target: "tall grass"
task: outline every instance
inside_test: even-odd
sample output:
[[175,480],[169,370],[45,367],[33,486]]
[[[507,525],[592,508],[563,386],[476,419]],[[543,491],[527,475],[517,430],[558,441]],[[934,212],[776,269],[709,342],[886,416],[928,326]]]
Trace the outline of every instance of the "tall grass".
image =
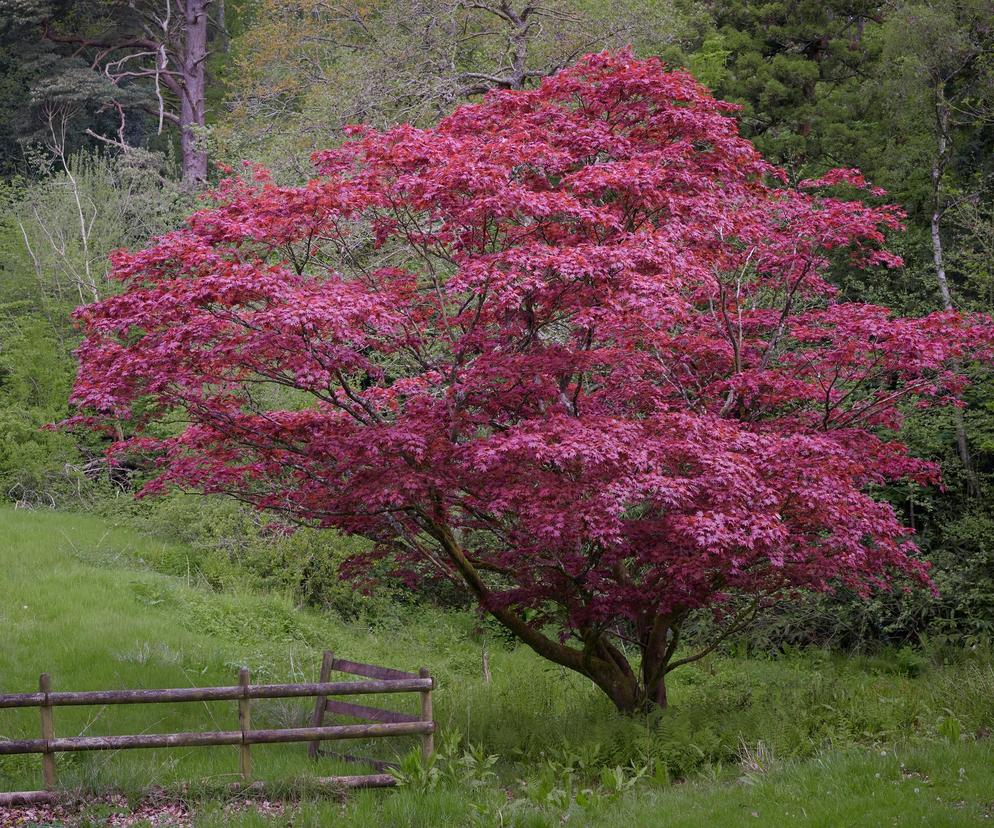
[[[259,746],[253,750],[256,773],[301,799],[293,824],[324,824],[347,816],[350,825],[491,825],[611,824],[616,813],[633,825],[753,824],[871,824],[869,814],[928,815],[929,824],[969,824],[990,807],[994,770],[987,734],[994,730],[994,661],[985,652],[962,653],[944,662],[906,650],[852,658],[820,651],[797,652],[771,661],[717,655],[673,674],[671,709],[646,721],[620,718],[591,683],[487,634],[472,614],[400,607],[356,621],[296,607],[286,596],[259,593],[232,583],[216,592],[192,576],[157,574],[147,563],[167,560],[172,572],[182,572],[183,546],[84,516],[0,510],[0,692],[31,692],[41,671],[51,672],[56,690],[232,684],[239,665],[248,665],[256,681],[312,680],[324,648],[346,657],[408,669],[427,665],[437,678],[436,715],[445,749],[433,768],[417,768],[402,791],[358,794],[343,804],[300,792],[299,779],[357,770],[324,759],[316,769],[302,745]],[[131,793],[160,785],[195,800],[203,825],[233,824],[217,792],[237,777],[237,754],[231,747],[58,755],[60,781],[65,787]],[[235,704],[219,703],[56,709],[58,735],[160,732],[236,727]],[[36,788],[40,783],[39,757],[0,757],[0,790]],[[281,727],[307,720],[306,701],[256,703],[252,721]],[[0,711],[0,737],[37,736],[37,710]],[[404,760],[414,741],[379,742],[349,749]],[[488,647],[492,681],[483,680],[482,648]],[[262,824],[264,817],[245,813],[237,824]]]

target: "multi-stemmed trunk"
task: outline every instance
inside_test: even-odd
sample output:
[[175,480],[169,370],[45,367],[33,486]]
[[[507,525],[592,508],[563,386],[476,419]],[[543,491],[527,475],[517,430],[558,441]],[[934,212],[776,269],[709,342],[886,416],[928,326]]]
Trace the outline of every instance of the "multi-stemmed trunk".
[[609,657],[590,666],[587,671],[582,670],[611,700],[619,712],[626,714],[642,714],[667,707],[666,682],[667,665],[653,658],[652,653],[640,647],[639,657],[634,667],[629,663],[628,659],[606,640],[601,646],[610,651]]
[[603,629],[582,629],[575,631],[583,646],[573,647],[545,634],[498,600],[469,558],[449,526],[428,518],[423,511],[418,516],[423,527],[436,541],[481,605],[496,621],[542,657],[587,677],[608,696],[620,712],[628,714],[642,713],[666,707],[665,675],[676,666],[696,660],[714,648],[709,646],[696,655],[673,661],[683,614],[647,618],[636,625],[634,645],[638,651],[637,672],[628,657],[610,641],[622,631],[616,630],[614,635]]

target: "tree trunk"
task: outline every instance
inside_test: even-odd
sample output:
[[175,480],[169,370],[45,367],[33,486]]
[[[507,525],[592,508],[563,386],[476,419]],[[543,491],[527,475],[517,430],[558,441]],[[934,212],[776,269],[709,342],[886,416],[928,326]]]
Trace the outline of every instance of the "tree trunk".
[[[648,681],[638,676],[630,670],[604,671],[599,674],[595,670],[590,674],[591,678],[611,700],[619,712],[626,715],[644,715],[657,710],[664,710],[667,706],[667,694],[665,680],[665,669],[658,670]],[[643,653],[642,663],[644,675],[646,663],[652,660]]]
[[207,181],[208,155],[198,141],[197,131],[205,125],[206,70],[208,26],[207,8],[212,0],[187,0],[185,11],[184,44],[181,69],[182,77],[179,118],[182,174],[183,181],[187,186],[196,187]]
[[610,698],[619,712],[627,714],[641,713],[666,704],[664,674],[678,642],[678,626],[672,616],[653,618],[650,632],[640,637],[643,674],[650,679],[643,682],[632,668],[624,654],[610,642],[603,630],[580,629],[577,634],[583,643],[583,649],[574,648],[546,635],[509,608],[493,600],[493,595],[446,522],[434,519],[426,509],[418,514],[422,526],[439,544],[481,606],[499,623],[540,656],[589,678]]
[[665,681],[665,672],[653,684],[647,688],[646,697],[646,712],[655,709],[663,710],[668,706],[667,693]]
[[639,639],[642,643],[640,664],[641,670],[641,711],[647,712],[653,709],[665,709],[667,705],[665,678],[669,666],[678,644],[682,619],[681,615],[661,615],[654,618],[645,620],[639,627]]
[[[940,99],[936,104],[937,150],[931,165],[932,203],[930,225],[933,259],[939,292],[943,307],[947,312],[954,309],[944,264],[944,255],[941,234],[941,221],[944,210],[942,203],[942,180],[948,156],[949,107]],[[962,410],[957,408],[954,413],[957,451],[965,472],[968,496],[974,497],[979,494],[979,484],[973,468],[972,457],[969,449]]]
[[644,711],[646,705],[644,695],[634,674],[620,671],[604,670],[591,670],[587,675],[610,699],[620,713],[628,715],[633,715]]
[[933,258],[940,297],[945,310],[952,310],[953,306],[944,264],[941,230],[942,207],[941,200],[941,183],[946,163],[947,149],[948,110],[944,107],[937,104],[937,151],[931,164],[932,206],[930,224]]

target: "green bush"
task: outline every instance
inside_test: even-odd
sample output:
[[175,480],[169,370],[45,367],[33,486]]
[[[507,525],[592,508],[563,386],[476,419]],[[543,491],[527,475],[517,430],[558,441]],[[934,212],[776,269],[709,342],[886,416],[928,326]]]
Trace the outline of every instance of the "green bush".
[[68,392],[72,377],[72,364],[64,354],[50,325],[44,320],[32,314],[14,317],[0,308],[0,330],[3,334],[0,346],[0,497],[32,505],[61,505],[86,503],[89,483],[83,469],[83,459],[75,443],[68,435],[44,429],[45,425],[66,416]]
[[109,516],[124,517],[157,536],[179,540],[179,544],[166,544],[145,551],[143,561],[155,570],[209,586],[213,591],[252,589],[284,596],[296,604],[327,609],[346,619],[362,618],[369,622],[399,613],[394,594],[384,589],[367,595],[339,576],[339,567],[345,559],[368,548],[367,541],[344,537],[334,531],[303,528],[288,532],[285,527],[273,527],[263,515],[227,499],[175,494],[150,501],[106,500],[100,509]]

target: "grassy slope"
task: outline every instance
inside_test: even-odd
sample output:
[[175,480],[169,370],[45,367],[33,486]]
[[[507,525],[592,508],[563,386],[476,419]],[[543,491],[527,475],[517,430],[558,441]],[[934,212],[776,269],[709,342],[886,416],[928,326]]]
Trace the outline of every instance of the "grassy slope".
[[[280,597],[213,593],[138,566],[135,561],[182,557],[185,550],[91,518],[0,509],[0,691],[32,691],[42,670],[50,672],[57,690],[229,684],[239,664],[249,664],[256,680],[312,679],[323,646],[349,657],[411,669],[427,662],[440,679],[436,716],[445,731],[458,730],[502,759],[495,767],[498,777],[471,791],[466,783],[443,782],[433,790],[361,793],[344,805],[304,799],[294,820],[295,825],[322,825],[347,815],[353,825],[555,825],[567,814],[572,825],[971,825],[994,811],[994,752],[988,740],[973,741],[971,732],[994,725],[994,675],[988,663],[966,663],[910,677],[884,663],[823,657],[770,662],[717,659],[677,675],[673,709],[652,732],[616,718],[587,683],[549,667],[527,652],[491,645],[494,682],[485,686],[479,676],[480,647],[471,617],[428,612],[350,625],[327,615],[298,611]],[[234,824],[215,798],[196,793],[235,779],[236,755],[232,748],[60,754],[60,780],[65,786],[129,791],[190,781],[204,825]],[[58,734],[193,730],[235,726],[233,703],[58,709],[55,720]],[[680,772],[693,770],[691,783],[663,787],[644,781],[615,796],[597,782],[597,767],[629,762],[643,743],[646,754]],[[253,752],[258,775],[285,783],[314,772],[299,745],[257,747]],[[38,757],[0,757],[0,790],[39,787]],[[252,717],[257,726],[290,724],[307,716],[304,704],[258,703]],[[35,736],[37,711],[0,711],[0,736]],[[743,775],[738,754],[761,739],[773,754],[770,771]],[[952,715],[965,738],[954,744],[934,739],[935,728]],[[575,803],[575,792],[588,786],[596,791],[586,809]],[[345,770],[323,761],[321,774]],[[578,769],[573,775],[565,768],[567,754]],[[384,741],[356,752],[386,748]],[[266,824],[247,815],[242,824]]]

